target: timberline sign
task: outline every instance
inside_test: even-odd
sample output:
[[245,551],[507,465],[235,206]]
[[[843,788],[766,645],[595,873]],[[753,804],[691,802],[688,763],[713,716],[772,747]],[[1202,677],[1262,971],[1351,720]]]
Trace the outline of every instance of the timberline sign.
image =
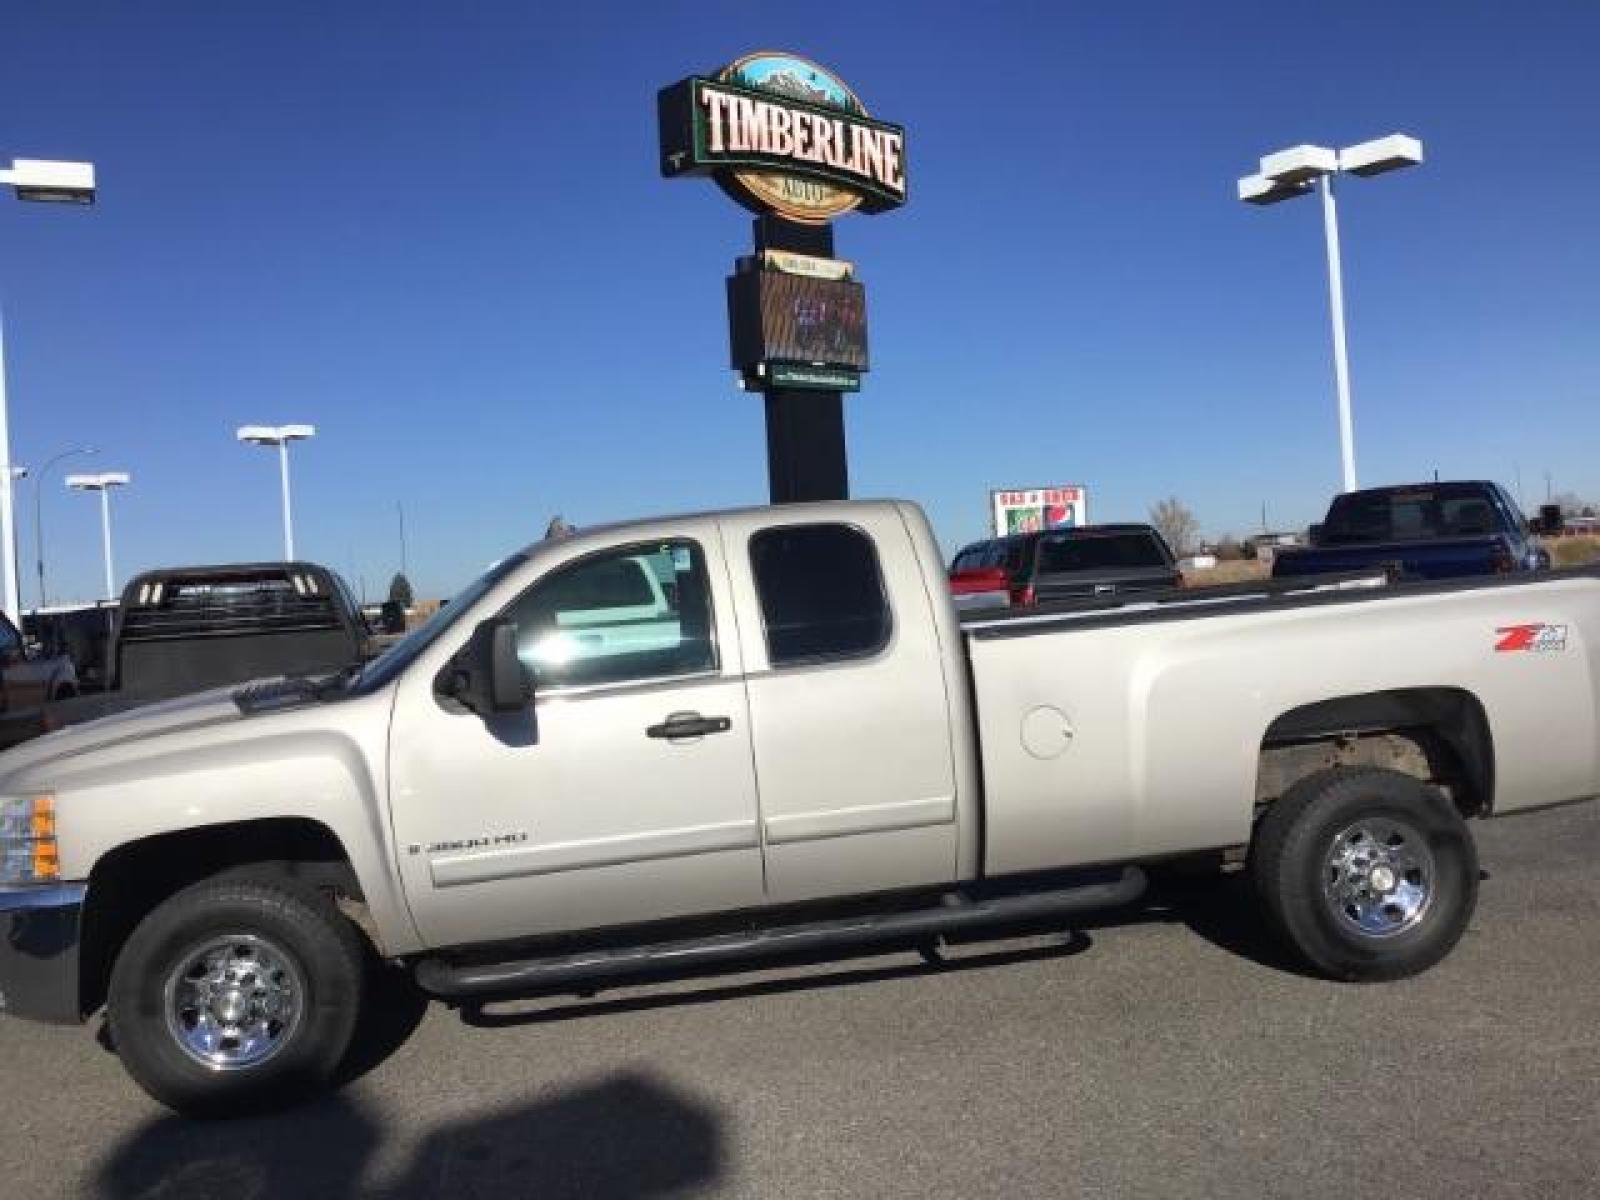
[[712,77],[693,76],[663,90],[657,95],[662,175],[711,174],[732,198],[754,211],[806,223],[825,223],[853,209],[874,214],[898,207],[906,201],[905,134],[901,126],[871,119],[852,90],[827,69],[791,53],[762,52],[742,57]]

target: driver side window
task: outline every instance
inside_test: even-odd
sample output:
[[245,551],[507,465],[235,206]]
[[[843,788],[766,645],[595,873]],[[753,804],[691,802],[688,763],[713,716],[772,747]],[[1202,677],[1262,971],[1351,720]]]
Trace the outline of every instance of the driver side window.
[[518,654],[539,689],[631,682],[708,672],[717,669],[708,581],[702,549],[696,542],[676,540],[638,544],[600,553],[563,566],[536,583],[506,610],[505,616],[517,623]]

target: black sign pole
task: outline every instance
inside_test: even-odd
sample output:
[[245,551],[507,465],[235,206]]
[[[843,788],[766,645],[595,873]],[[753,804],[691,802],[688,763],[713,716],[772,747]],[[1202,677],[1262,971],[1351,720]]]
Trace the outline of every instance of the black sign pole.
[[[772,504],[847,499],[849,492],[842,392],[764,387],[770,498]],[[830,258],[834,256],[833,226],[803,224],[764,214],[753,221],[756,253],[770,249]]]

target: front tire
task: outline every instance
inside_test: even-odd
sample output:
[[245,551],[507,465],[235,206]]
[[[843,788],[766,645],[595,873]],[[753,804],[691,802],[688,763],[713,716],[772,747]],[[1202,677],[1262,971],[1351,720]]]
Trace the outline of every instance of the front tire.
[[326,898],[291,881],[248,876],[202,882],[177,893],[148,914],[129,937],[113,968],[107,1003],[111,1040],[131,1076],[152,1097],[176,1111],[195,1116],[219,1116],[274,1107],[297,1100],[325,1084],[345,1055],[359,1015],[364,968],[360,935]]
[[1295,784],[1260,820],[1249,864],[1258,894],[1278,930],[1309,965],[1330,978],[1354,981],[1392,980],[1418,974],[1442,960],[1463,936],[1476,906],[1479,868],[1475,845],[1462,817],[1442,792],[1410,776],[1378,768],[1339,768],[1317,773]]

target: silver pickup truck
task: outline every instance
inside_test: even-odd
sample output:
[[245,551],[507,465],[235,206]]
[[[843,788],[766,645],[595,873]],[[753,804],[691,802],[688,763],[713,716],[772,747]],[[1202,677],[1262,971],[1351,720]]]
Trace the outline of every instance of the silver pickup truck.
[[786,954],[937,945],[940,938],[1022,918],[1060,918],[1137,899],[1148,862],[1219,850],[1248,863],[1263,910],[1310,968],[1342,980],[1385,980],[1424,970],[1451,950],[1472,915],[1480,871],[1466,820],[1599,794],[1600,578],[1584,573],[1455,584],[1268,583],[1238,591],[956,614],[931,529],[910,503],[860,502],[766,508],[618,525],[536,545],[499,563],[421,628],[364,668],[318,679],[279,679],[163,703],[49,735],[0,756],[0,1006],[18,1016],[73,1022],[106,1006],[112,1043],[136,1081],[170,1107],[203,1115],[285,1101],[328,1081],[353,1038],[372,954],[408,965],[424,990],[452,1001],[595,987],[623,977]]

